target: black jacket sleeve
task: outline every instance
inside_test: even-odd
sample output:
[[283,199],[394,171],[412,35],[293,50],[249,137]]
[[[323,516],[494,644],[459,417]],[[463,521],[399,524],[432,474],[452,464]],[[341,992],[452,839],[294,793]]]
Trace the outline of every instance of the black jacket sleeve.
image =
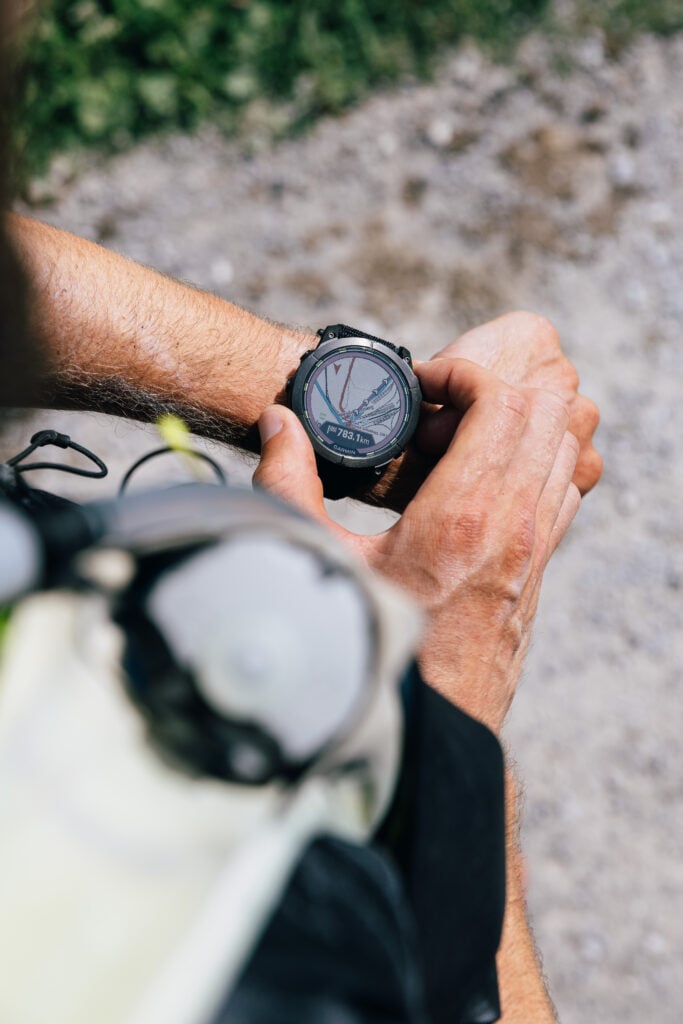
[[306,848],[280,904],[237,985],[213,1024],[465,1024],[489,1024],[500,1017],[494,956],[500,939],[504,905],[504,825],[502,752],[496,739],[485,727],[458,710],[425,685],[413,669],[406,685],[406,757],[394,804],[374,844],[361,846],[324,835]]
[[469,717],[425,684],[414,670],[408,681],[406,758],[396,807],[403,805],[397,851],[415,921],[418,950],[429,1016],[433,1024],[487,1024],[500,1018],[495,958],[501,935],[505,900],[504,761],[498,739],[482,724]]

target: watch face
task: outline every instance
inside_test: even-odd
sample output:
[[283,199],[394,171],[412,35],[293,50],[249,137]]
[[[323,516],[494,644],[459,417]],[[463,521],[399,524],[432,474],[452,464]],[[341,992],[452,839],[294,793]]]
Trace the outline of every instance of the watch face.
[[306,378],[302,399],[304,419],[311,432],[326,449],[340,456],[375,459],[378,454],[391,447],[403,431],[411,413],[412,399],[405,377],[395,364],[375,349],[350,345],[337,348],[319,360]]

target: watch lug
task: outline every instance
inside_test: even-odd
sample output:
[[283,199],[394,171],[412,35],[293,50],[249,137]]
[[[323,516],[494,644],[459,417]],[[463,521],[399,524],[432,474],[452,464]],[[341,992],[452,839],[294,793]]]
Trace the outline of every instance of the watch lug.
[[412,357],[410,351],[402,346],[398,348],[398,355],[404,360],[412,367]]
[[339,325],[328,325],[327,327],[319,329],[317,332],[322,342],[331,341],[343,336],[338,326]]

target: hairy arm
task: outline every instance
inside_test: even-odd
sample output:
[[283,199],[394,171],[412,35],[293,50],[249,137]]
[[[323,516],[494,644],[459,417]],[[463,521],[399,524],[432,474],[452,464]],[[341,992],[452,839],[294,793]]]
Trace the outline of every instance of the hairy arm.
[[[284,400],[285,382],[297,368],[302,353],[316,345],[316,335],[272,323],[212,295],[187,286],[81,238],[25,217],[9,215],[6,222],[32,285],[32,326],[48,372],[40,401],[46,406],[104,411],[149,421],[168,411],[178,413],[195,432],[257,451],[256,423],[266,406]],[[576,372],[562,351],[552,324],[532,314],[514,313],[471,331],[437,353],[440,359],[464,357],[489,368],[509,384],[545,388],[559,394],[570,406],[569,430],[578,438],[580,450],[574,482],[584,494],[600,477],[601,461],[591,442],[599,419],[594,404],[579,394]],[[457,412],[424,404],[419,432],[405,455],[395,461],[364,500],[403,511],[449,444],[459,419]],[[13,404],[35,404],[35,394],[12,393]]]
[[506,904],[502,938],[497,957],[497,963],[501,1002],[501,1024],[556,1024],[558,1019],[546,986],[540,958],[529,923],[523,874],[523,861],[520,844],[519,829],[518,786],[509,767],[506,773]]
[[254,425],[265,406],[282,399],[285,380],[296,370],[302,353],[317,342],[315,336],[270,323],[226,301],[187,286],[81,238],[28,218],[9,214],[7,226],[32,286],[31,328],[42,349],[48,373],[41,401],[47,406],[107,411],[144,420],[154,419],[163,411],[179,412],[194,431],[255,450],[258,446]]

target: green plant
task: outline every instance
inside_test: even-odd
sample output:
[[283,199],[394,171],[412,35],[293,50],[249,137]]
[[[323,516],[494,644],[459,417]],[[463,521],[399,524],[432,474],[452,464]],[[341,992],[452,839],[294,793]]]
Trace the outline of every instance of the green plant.
[[209,116],[229,130],[237,125],[241,112],[258,96],[288,104],[287,125],[295,128],[321,113],[337,111],[362,96],[373,85],[391,82],[404,72],[427,74],[436,49],[467,34],[494,46],[513,39],[545,5],[546,0],[306,0],[205,0],[190,5],[180,0],[46,0],[25,33],[21,49],[15,135],[25,175],[41,171],[53,152],[83,143],[119,148],[145,133],[165,127],[191,128]]
[[619,45],[625,45],[639,32],[648,31],[661,34],[667,34],[683,29],[683,3],[679,0],[597,0],[577,0],[577,22],[582,27],[597,27],[604,31],[609,41]]
[[[14,131],[23,177],[41,172],[54,152],[82,144],[118,149],[146,133],[164,128],[191,128],[209,117],[225,130],[234,130],[253,101],[266,99],[281,106],[277,123],[282,130],[296,129],[322,113],[337,111],[362,97],[371,87],[392,82],[405,73],[427,75],[439,50],[467,35],[498,51],[510,49],[522,31],[535,23],[552,32],[553,17],[544,17],[549,0],[233,0],[81,0],[41,0],[17,50],[19,69]],[[638,31],[672,32],[683,27],[682,0],[574,0],[573,30],[603,29],[611,52],[616,52]]]

